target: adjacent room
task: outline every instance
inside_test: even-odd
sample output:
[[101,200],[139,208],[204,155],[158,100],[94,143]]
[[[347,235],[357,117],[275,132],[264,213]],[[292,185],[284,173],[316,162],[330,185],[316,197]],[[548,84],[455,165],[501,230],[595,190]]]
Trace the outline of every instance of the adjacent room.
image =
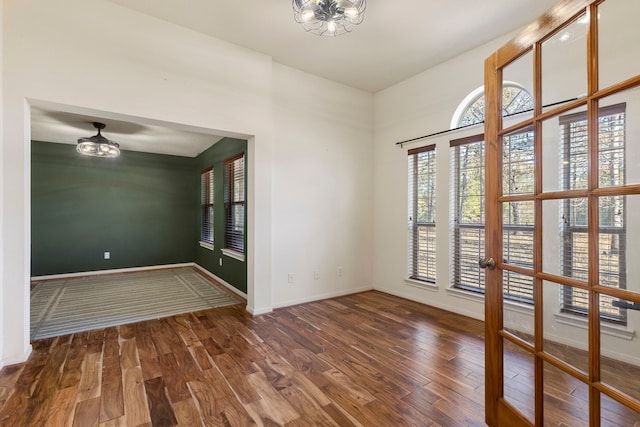
[[[246,141],[207,134],[31,107],[31,204],[32,208],[31,277],[31,340],[182,313],[234,303],[246,300],[245,235],[245,185],[244,172]],[[207,277],[241,297],[236,299],[222,291],[211,294],[217,287],[204,291]],[[150,273],[135,276],[115,273],[153,271],[154,281],[145,287]],[[97,153],[84,154],[83,150],[97,147]],[[127,283],[119,284],[126,277]]]
[[0,424],[10,426],[274,425],[391,426],[411,425],[640,426],[640,226],[632,215],[640,205],[640,30],[635,21],[640,5],[636,0],[499,0],[450,2],[337,0],[248,1],[196,0],[178,4],[169,0],[10,0],[0,4],[1,30],[0,139]]

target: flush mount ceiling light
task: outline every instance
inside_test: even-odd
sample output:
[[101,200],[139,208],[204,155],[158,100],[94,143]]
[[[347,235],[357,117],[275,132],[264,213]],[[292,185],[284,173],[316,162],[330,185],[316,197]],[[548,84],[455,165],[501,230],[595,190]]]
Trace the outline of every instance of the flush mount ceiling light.
[[98,157],[105,157],[112,158],[120,156],[119,144],[106,138],[101,135],[101,130],[105,128],[105,124],[97,122],[93,122],[93,126],[98,130],[98,134],[91,137],[79,138],[77,145],[77,151],[82,154]]
[[363,21],[366,4],[366,0],[292,0],[294,15],[295,20],[303,26],[306,31],[316,34],[326,36],[335,36],[352,31],[354,27]]

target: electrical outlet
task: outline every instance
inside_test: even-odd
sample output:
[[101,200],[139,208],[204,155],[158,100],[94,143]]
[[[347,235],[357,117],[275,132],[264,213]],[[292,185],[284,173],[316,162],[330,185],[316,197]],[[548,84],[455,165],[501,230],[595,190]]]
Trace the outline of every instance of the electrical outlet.
[[314,280],[319,280],[320,276],[319,270],[318,272],[317,270],[313,272],[313,276]]
[[288,276],[288,283],[294,283],[294,275],[293,273],[289,273]]
[[343,273],[343,269],[342,267],[338,267],[337,269],[337,273],[338,277],[342,277]]
[[106,251],[105,253],[104,251],[104,258],[105,260],[109,260],[110,258],[110,252]]

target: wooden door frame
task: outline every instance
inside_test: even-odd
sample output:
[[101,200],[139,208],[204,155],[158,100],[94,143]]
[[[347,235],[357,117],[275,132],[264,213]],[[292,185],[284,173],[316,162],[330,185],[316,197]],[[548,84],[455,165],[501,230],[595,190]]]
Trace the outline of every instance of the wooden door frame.
[[[513,425],[533,425],[503,399],[503,340],[499,333],[503,328],[502,270],[502,181],[501,177],[502,163],[502,151],[501,136],[504,132],[502,120],[502,69],[528,52],[533,52],[534,80],[533,84],[534,100],[534,117],[542,113],[541,54],[539,44],[566,23],[587,10],[594,10],[602,0],[562,0],[486,59],[484,71],[485,85],[485,141],[486,147],[485,176],[486,190],[485,256],[497,260],[497,269],[486,271],[485,300],[485,401],[486,421],[489,426],[498,426],[500,421]],[[592,114],[598,114],[592,97],[597,90],[597,63],[592,61],[584,66],[589,68],[588,101],[581,99],[565,105],[566,110],[587,103],[593,103],[588,107]],[[536,357],[535,392],[536,407],[535,412],[536,425],[542,425],[543,415],[540,403],[543,399],[542,380],[542,360]],[[534,270],[540,273],[542,265],[540,249],[543,237],[539,226],[535,232]],[[535,126],[536,168],[540,166],[541,122],[532,120],[530,124]],[[541,332],[542,322],[542,308],[539,303],[534,305],[535,329]],[[588,48],[591,53],[597,50],[597,35],[588,31]],[[599,337],[590,332],[589,344],[592,349],[599,349]],[[534,344],[536,352],[542,352],[542,336],[537,332]],[[542,190],[542,178],[537,174],[534,184],[536,195]],[[534,200],[538,205],[536,211],[536,224],[541,224],[541,200]],[[541,301],[542,286],[534,286],[534,301]],[[599,320],[599,312],[590,313],[590,318]],[[592,21],[598,18],[591,12]],[[543,281],[536,277],[538,285]]]

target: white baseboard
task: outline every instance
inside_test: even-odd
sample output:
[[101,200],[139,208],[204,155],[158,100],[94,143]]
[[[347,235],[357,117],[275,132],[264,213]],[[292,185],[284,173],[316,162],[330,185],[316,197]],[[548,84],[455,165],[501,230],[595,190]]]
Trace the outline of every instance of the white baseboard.
[[192,263],[190,264],[204,274],[210,277],[214,280],[218,282],[239,296],[246,300],[247,300],[247,294],[239,290],[232,285],[227,282],[196,263]]
[[273,309],[268,307],[267,308],[257,309],[252,306],[247,305],[246,310],[253,316],[258,316],[266,314],[273,312]]
[[4,368],[2,367],[26,362],[30,355],[32,351],[32,347],[31,344],[28,344],[24,351],[23,355],[19,357],[9,358],[0,360],[0,369]]
[[[31,277],[31,281],[62,279],[87,276],[93,276],[111,274],[135,272],[158,270],[162,269],[191,267],[195,268],[207,276],[208,276],[242,298],[248,301],[247,294],[239,290],[221,278],[196,263],[191,262],[176,264],[151,266],[105,270],[71,273]],[[273,307],[257,308],[247,305],[246,310],[253,315],[257,316],[270,313],[275,308],[281,308],[310,302],[353,294],[373,290],[370,286],[325,293],[299,299],[281,302]]]
[[477,320],[484,321],[483,315],[478,313],[463,309],[457,306],[450,306],[445,304],[437,303],[430,299],[426,298],[418,298],[414,295],[407,293],[382,287],[376,287],[375,290],[406,299],[417,302],[440,309],[472,318]]
[[193,263],[181,263],[177,264],[162,265],[139,267],[116,269],[81,272],[39,276],[30,277],[32,281],[39,280],[48,280],[72,278],[90,276],[135,272],[147,271],[174,268],[192,267],[196,265]]
[[282,308],[316,301],[333,298],[374,290],[372,287],[367,286],[365,287],[357,288],[325,293],[308,297],[292,300],[281,302],[274,305],[274,308]]

